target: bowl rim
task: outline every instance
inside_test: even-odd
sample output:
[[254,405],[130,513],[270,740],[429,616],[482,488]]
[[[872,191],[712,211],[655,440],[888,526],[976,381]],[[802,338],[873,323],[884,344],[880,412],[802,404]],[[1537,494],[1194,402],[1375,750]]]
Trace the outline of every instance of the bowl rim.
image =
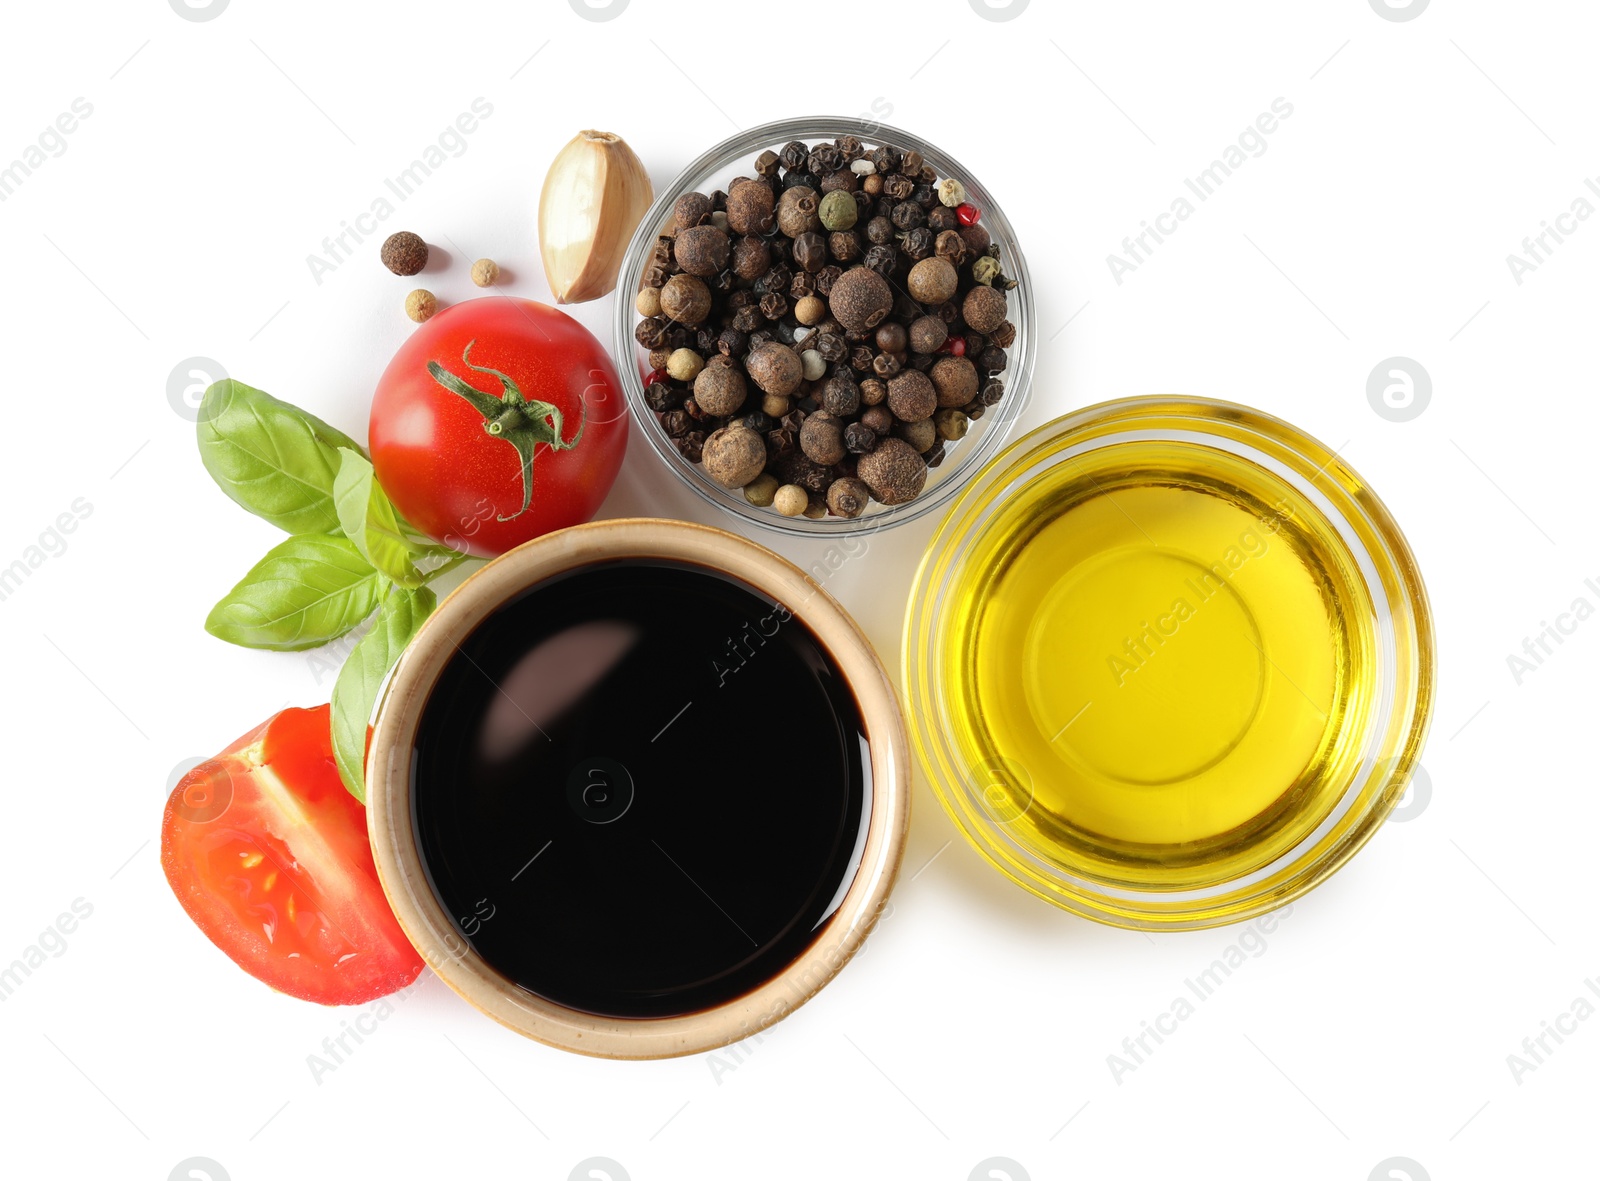
[[[994,197],[970,169],[941,148],[915,134],[874,119],[846,116],[816,116],[775,120],[744,129],[716,143],[684,167],[654,201],[628,243],[618,282],[614,326],[614,351],[629,406],[651,449],[674,475],[708,503],[741,520],[778,533],[799,537],[839,536],[900,525],[921,518],[948,504],[1005,444],[1030,401],[1037,348],[1033,284],[1013,226]],[[1018,283],[1008,294],[1017,301],[1010,318],[1018,330],[1005,371],[1006,396],[968,432],[972,442],[941,464],[938,482],[912,500],[896,507],[873,503],[872,510],[856,518],[787,518],[768,508],[751,506],[734,490],[722,489],[678,453],[645,401],[633,328],[638,318],[633,302],[647,254],[677,198],[707,172],[727,168],[746,156],[789,140],[845,135],[919,151],[944,174],[959,176],[971,199],[983,210],[983,223],[1001,248],[1007,275]]]
[[[1249,406],[1217,399],[1178,395],[1150,395],[1106,400],[1059,416],[1013,441],[967,484],[933,534],[912,582],[902,637],[902,677],[917,761],[941,807],[980,855],[1013,883],[1065,910],[1114,926],[1148,931],[1210,928],[1245,921],[1292,902],[1337,872],[1373,836],[1403,794],[1427,736],[1437,689],[1436,653],[1431,609],[1415,556],[1388,508],[1335,450],[1289,422]],[[988,490],[1056,459],[1072,438],[1119,437],[1119,431],[1146,438],[1175,430],[1211,436],[1219,444],[1233,432],[1255,435],[1304,463],[1316,492],[1337,491],[1340,503],[1354,509],[1379,546],[1367,550],[1385,599],[1380,612],[1392,626],[1389,682],[1374,709],[1368,748],[1381,745],[1382,755],[1364,755],[1327,819],[1276,862],[1206,890],[1140,889],[1125,883],[1097,890],[1089,879],[1034,871],[1007,853],[992,816],[980,823],[960,801],[961,784],[952,782],[948,743],[928,713],[940,703],[933,685],[933,650],[924,651],[924,636],[938,637],[936,613],[957,558],[951,546],[972,529],[958,528]],[[988,504],[976,518],[979,528],[994,515]]]
[[[368,832],[380,883],[406,936],[445,984],[475,1007],[514,1031],[554,1047],[599,1057],[623,1059],[665,1058],[710,1050],[757,1034],[810,999],[847,964],[882,915],[904,853],[910,810],[910,745],[898,696],[870,641],[839,603],[801,569],[755,542],[709,526],[655,518],[622,518],[586,524],[554,532],[508,552],[478,570],[442,601],[403,653],[382,693],[366,768]],[[412,746],[423,709],[442,671],[470,631],[513,596],[550,576],[608,560],[641,557],[683,562],[731,576],[784,605],[827,648],[855,695],[867,735],[872,782],[866,835],[858,868],[843,899],[806,949],[780,972],[741,997],[701,1011],[659,1018],[615,1018],[586,1013],[537,997],[494,970],[459,933],[429,883],[417,840],[412,809]]]

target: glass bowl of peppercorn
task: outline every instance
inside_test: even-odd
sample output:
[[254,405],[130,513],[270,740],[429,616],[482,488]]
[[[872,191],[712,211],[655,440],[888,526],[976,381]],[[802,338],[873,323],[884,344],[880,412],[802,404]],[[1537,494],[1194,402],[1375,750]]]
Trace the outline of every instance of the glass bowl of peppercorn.
[[1034,361],[1033,304],[1027,269],[1008,219],[974,174],[939,148],[907,132],[856,117],[776,121],[734,135],[694,160],[652,205],[630,243],[618,287],[615,344],[627,394],[649,444],[671,470],[706,500],[754,524],[795,535],[854,533],[896,525],[939,509],[1002,447],[1023,407]]

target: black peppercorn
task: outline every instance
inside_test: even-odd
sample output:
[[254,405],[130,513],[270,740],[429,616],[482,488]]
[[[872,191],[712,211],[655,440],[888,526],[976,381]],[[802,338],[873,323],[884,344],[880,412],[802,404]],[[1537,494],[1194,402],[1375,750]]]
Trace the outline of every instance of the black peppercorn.
[[797,449],[783,455],[772,463],[773,473],[783,482],[797,484],[808,491],[820,493],[824,491],[833,478],[829,468],[810,459],[802,452]]
[[846,428],[844,438],[847,450],[853,454],[859,455],[871,452],[877,445],[879,436],[872,428],[863,422],[855,422]]
[[967,260],[968,252],[965,244],[957,231],[949,230],[938,234],[935,241],[935,254],[950,261],[952,265],[959,267]]
[[918,228],[923,225],[926,220],[926,214],[921,207],[914,202],[903,202],[896,206],[891,216],[891,221],[896,228],[903,231],[908,231]]
[[936,234],[948,230],[960,230],[959,216],[953,208],[941,204],[937,204],[928,210],[927,219],[927,224]]
[[842,336],[831,332],[820,332],[813,345],[825,361],[832,363],[844,360],[848,354],[848,348]]
[[822,268],[816,275],[815,286],[816,294],[826,298],[831,294],[833,287],[844,272],[842,268],[831,264]]
[[876,245],[867,251],[863,261],[866,266],[886,278],[893,274],[898,260],[898,252],[893,246],[883,245]]
[[820,183],[818,177],[803,170],[791,171],[785,174],[782,181],[782,188],[786,190],[795,187],[805,187],[815,189]]
[[693,421],[690,415],[682,409],[674,409],[664,414],[661,419],[661,425],[670,438],[680,438],[692,428]]
[[934,250],[935,234],[927,227],[918,227],[909,231],[901,241],[901,251],[915,262],[932,256]]
[[[759,305],[742,307],[737,310],[732,322],[732,327],[741,332],[749,334],[754,332],[764,323],[765,319]],[[750,347],[754,348],[755,343],[752,336]]]
[[999,379],[991,378],[983,385],[980,397],[981,403],[986,406],[992,406],[996,404],[1002,399],[1004,392],[1004,383]]
[[1005,369],[1007,362],[1006,352],[1002,349],[993,345],[983,350],[978,363],[979,368],[989,373],[999,372]]
[[872,371],[876,376],[886,379],[895,376],[901,369],[901,362],[893,353],[881,352],[873,358]]
[[706,435],[704,431],[692,431],[675,440],[675,444],[680,454],[691,464],[701,463]]
[[747,335],[731,326],[722,331],[718,337],[716,347],[718,352],[727,357],[734,358],[742,356],[748,347],[748,340]]
[[791,299],[797,301],[813,294],[815,290],[815,276],[804,270],[794,272],[789,285],[788,293]]
[[808,158],[807,167],[813,173],[821,175],[833,172],[844,166],[844,156],[837,147],[831,144],[820,144],[813,149]]
[[859,346],[852,349],[850,355],[850,367],[856,371],[865,373],[871,371],[874,354],[871,348],[864,346]]
[[669,322],[660,316],[641,319],[635,328],[635,338],[637,343],[648,349],[663,347],[669,333]]
[[792,171],[802,168],[809,154],[809,150],[805,144],[799,141],[789,141],[779,152],[780,162],[785,170]]
[[885,177],[883,193],[898,202],[904,201],[911,197],[915,189],[915,183],[909,178],[901,174],[896,173]]
[[818,231],[807,231],[796,236],[792,250],[795,262],[806,271],[815,273],[827,264],[829,253],[827,241]]
[[776,292],[771,292],[761,299],[759,306],[762,315],[771,320],[779,320],[788,312],[788,300],[782,295]]
[[900,164],[900,153],[893,147],[886,145],[882,145],[872,151],[869,156],[880,174],[885,174],[897,170]]
[[828,246],[831,257],[839,262],[852,262],[861,255],[861,245],[859,237],[854,231],[835,231],[829,235]]
[[645,400],[650,409],[658,413],[664,413],[679,408],[683,403],[685,394],[681,389],[676,389],[666,383],[656,382],[647,387],[645,393]]
[[883,245],[893,242],[895,237],[894,226],[888,217],[874,217],[867,223],[866,230],[867,240],[872,245]]

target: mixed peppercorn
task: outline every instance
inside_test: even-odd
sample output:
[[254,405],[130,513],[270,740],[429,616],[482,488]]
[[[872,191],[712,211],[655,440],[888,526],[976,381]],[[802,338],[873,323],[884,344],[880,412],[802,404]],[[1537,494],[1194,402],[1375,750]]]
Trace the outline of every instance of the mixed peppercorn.
[[1003,274],[998,251],[959,179],[941,177],[918,153],[844,137],[811,146],[795,141],[755,158],[755,176],[735,178],[726,192],[682,194],[647,260],[637,298],[636,340],[651,355],[644,399],[681,454],[725,488],[742,489],[749,503],[788,515],[856,517],[873,501],[895,506],[916,498],[952,443],[1005,394],[1001,376],[1017,329],[1007,317],[1007,292],[1017,285]]

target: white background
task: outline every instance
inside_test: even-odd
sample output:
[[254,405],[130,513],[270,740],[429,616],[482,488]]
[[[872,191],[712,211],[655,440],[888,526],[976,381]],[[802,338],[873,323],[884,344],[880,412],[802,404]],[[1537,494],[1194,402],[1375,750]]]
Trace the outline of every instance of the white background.
[[[1368,1178],[1381,1160],[1405,1155],[1441,1179],[1591,1175],[1600,1020],[1586,1022],[1518,1085],[1506,1060],[1600,976],[1594,909],[1596,622],[1586,622],[1518,686],[1506,658],[1600,580],[1593,524],[1597,217],[1516,283],[1505,260],[1600,177],[1592,5],[1438,0],[1414,21],[1383,20],[1365,0],[1033,4],[1013,20],[982,20],[965,0],[737,5],[636,0],[614,21],[582,20],[564,0],[457,4],[234,0],[214,20],[182,20],[165,1],[8,5],[0,71],[0,163],[20,153],[79,96],[94,112],[0,207],[0,331],[5,343],[2,566],[82,496],[94,512],[1,608],[7,762],[0,963],[11,961],[80,896],[94,913],[0,1008],[7,1176],[166,1178],[180,1159],[211,1157],[233,1178],[457,1175],[564,1179],[581,1159],[607,1156],[637,1181],[672,1178],[967,1177],[981,1159],[1007,1156],[1032,1177]],[[305,657],[232,649],[201,630],[206,610],[277,537],[213,488],[165,388],[175,365],[198,355],[361,436],[373,381],[410,327],[373,241],[318,285],[305,262],[479,95],[494,113],[388,224],[450,246],[426,280],[447,302],[472,296],[466,265],[488,254],[512,272],[511,293],[547,299],[533,227],[543,167],[580,126],[623,133],[663,185],[694,155],[739,127],[806,112],[877,113],[950,149],[1002,199],[1027,249],[1043,333],[1026,427],[1107,397],[1168,391],[1235,399],[1286,417],[1340,450],[1386,499],[1419,554],[1438,620],[1441,691],[1424,763],[1433,797],[1282,920],[1266,946],[1136,1071],[1115,1082],[1106,1060],[1234,940],[1237,929],[1146,938],[1066,916],[1009,885],[965,848],[921,782],[895,910],[835,984],[745,1052],[637,1065],[588,1060],[519,1040],[426,978],[352,1058],[316,1084],[305,1060],[350,1015],[276,995],[239,971],[189,924],[161,877],[155,837],[173,767],[215,751],[286,703],[316,704],[330,692]],[[1214,197],[1119,285],[1105,262],[1280,95],[1294,112]],[[897,529],[831,585],[896,666],[903,601],[932,521]],[[606,511],[713,520],[637,439]],[[1433,401],[1413,422],[1388,422],[1367,403],[1368,372],[1394,354],[1415,358],[1432,375]],[[608,342],[610,299],[575,311]],[[762,537],[800,561],[812,550]]]

